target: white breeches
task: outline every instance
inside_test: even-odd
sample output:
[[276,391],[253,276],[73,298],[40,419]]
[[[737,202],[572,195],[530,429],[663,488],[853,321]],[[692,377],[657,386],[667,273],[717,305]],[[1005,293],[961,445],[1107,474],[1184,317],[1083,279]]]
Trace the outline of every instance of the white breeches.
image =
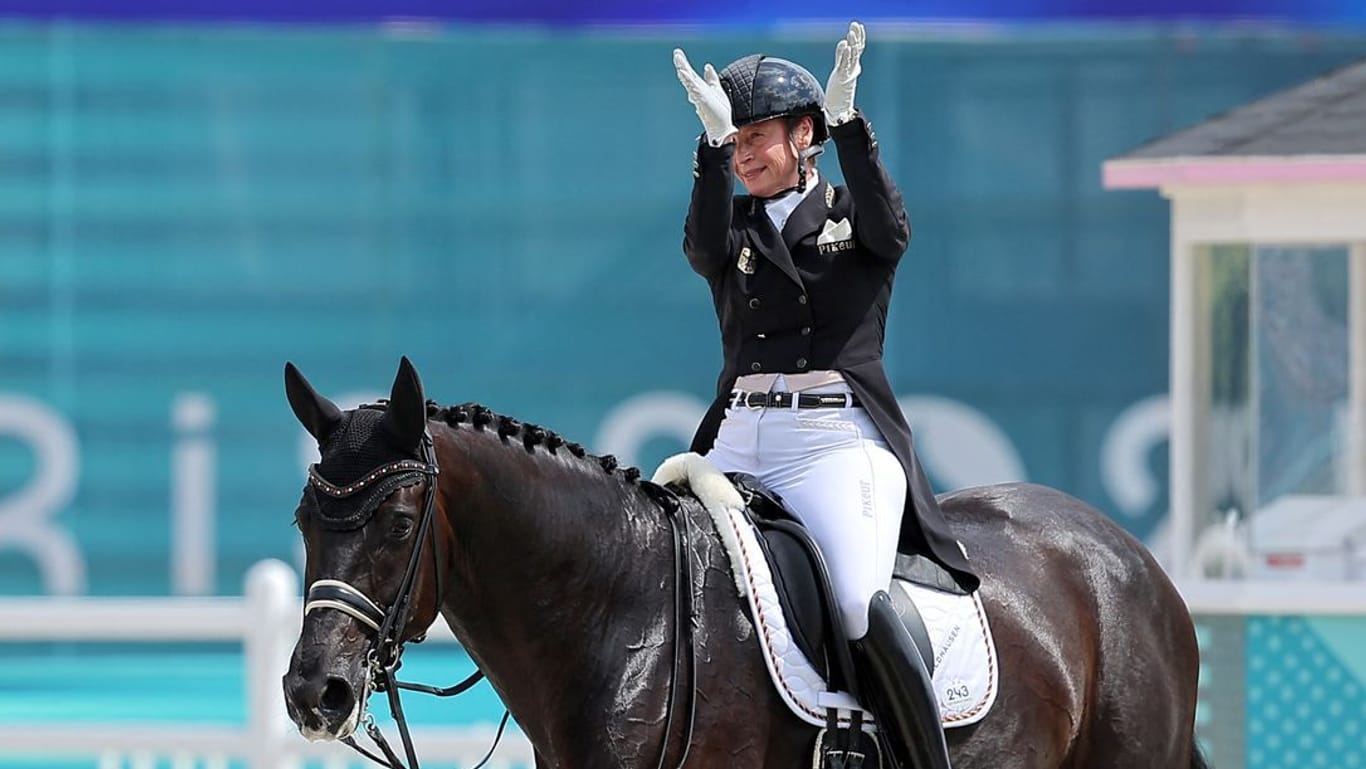
[[[863,408],[753,409],[728,407],[708,459],[722,472],[743,472],[753,475],[781,497],[822,548],[845,627],[851,640],[867,633],[867,605],[875,591],[889,589],[907,488],[903,468]],[[847,386],[822,387],[814,392],[848,392]]]

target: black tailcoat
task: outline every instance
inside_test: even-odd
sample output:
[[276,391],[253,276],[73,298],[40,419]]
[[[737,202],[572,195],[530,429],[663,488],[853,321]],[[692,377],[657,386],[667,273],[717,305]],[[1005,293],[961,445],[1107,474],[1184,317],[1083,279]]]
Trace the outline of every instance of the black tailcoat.
[[877,139],[866,121],[860,116],[830,130],[848,186],[835,187],[822,178],[792,213],[780,234],[776,231],[760,199],[734,195],[733,143],[714,148],[702,141],[697,152],[694,187],[685,227],[684,250],[693,269],[709,281],[719,321],[725,362],[715,400],[697,431],[691,450],[704,454],[711,449],[736,379],[748,373],[798,373],[815,370],[839,370],[903,466],[908,480],[907,506],[901,523],[900,550],[925,554],[949,570],[963,587],[974,590],[979,583],[948,527],[914,451],[911,431],[898,405],[882,365],[884,334],[895,269],[908,245],[910,230],[901,194],[880,162]]

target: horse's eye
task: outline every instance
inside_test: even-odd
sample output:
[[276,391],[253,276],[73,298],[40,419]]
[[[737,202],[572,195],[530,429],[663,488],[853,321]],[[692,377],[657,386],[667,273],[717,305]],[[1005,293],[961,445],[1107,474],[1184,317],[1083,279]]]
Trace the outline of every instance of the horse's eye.
[[405,516],[396,519],[391,526],[390,533],[391,537],[397,539],[404,539],[412,532],[413,526],[413,520]]

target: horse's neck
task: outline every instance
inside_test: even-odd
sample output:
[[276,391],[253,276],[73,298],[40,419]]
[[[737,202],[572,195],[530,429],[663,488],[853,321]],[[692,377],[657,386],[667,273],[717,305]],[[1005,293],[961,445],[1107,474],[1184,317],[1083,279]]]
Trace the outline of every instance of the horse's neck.
[[615,696],[614,691],[669,644],[673,550],[668,526],[661,513],[636,490],[576,459],[549,455],[543,448],[529,454],[514,440],[505,445],[492,434],[448,435],[459,444],[449,455],[468,459],[469,467],[442,468],[445,505],[457,545],[449,566],[454,578],[446,602],[448,620],[520,720],[562,708],[571,701]]

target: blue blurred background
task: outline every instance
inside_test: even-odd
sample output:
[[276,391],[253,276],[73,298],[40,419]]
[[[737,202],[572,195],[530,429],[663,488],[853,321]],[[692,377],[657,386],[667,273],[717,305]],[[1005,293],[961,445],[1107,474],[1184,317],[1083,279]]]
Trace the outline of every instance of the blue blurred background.
[[[0,509],[17,518],[43,518],[71,536],[85,576],[47,576],[31,549],[0,542],[0,592],[22,593],[78,587],[93,594],[203,592],[172,577],[173,532],[191,508],[210,521],[212,591],[237,593],[246,566],[265,555],[294,559],[292,516],[308,448],[282,397],[281,365],[295,360],[323,391],[345,401],[384,394],[402,353],[418,363],[431,397],[444,402],[480,401],[646,467],[683,447],[720,370],[719,344],[707,288],[687,267],[679,249],[697,121],[671,71],[670,49],[720,65],[754,50],[781,53],[825,77],[845,22],[795,20],[830,10],[797,3],[798,19],[756,27],[759,9],[737,5],[718,23],[674,26],[635,23],[719,15],[721,5],[587,9],[568,23],[548,4],[528,8],[542,23],[515,25],[457,20],[291,24],[243,22],[252,5],[190,4],[195,22],[142,20],[151,3],[102,5],[123,18],[19,18],[0,24],[0,388],[10,418],[69,430],[67,450],[15,428],[0,432]],[[1366,52],[1366,28],[1205,21],[1015,24],[1004,21],[917,25],[876,21],[899,6],[874,3],[858,100],[883,138],[884,159],[903,188],[916,234],[898,278],[886,358],[938,490],[1022,476],[1081,495],[1157,545],[1165,506],[1164,396],[1167,373],[1167,209],[1156,193],[1102,191],[1099,163],[1148,139],[1334,67]],[[325,21],[377,7],[355,3],[307,9]],[[205,457],[195,473],[176,472],[188,449]],[[470,17],[517,15],[517,7],[469,9]],[[1068,15],[1066,6],[1040,3],[1028,15]],[[822,166],[838,178],[833,153]]]

